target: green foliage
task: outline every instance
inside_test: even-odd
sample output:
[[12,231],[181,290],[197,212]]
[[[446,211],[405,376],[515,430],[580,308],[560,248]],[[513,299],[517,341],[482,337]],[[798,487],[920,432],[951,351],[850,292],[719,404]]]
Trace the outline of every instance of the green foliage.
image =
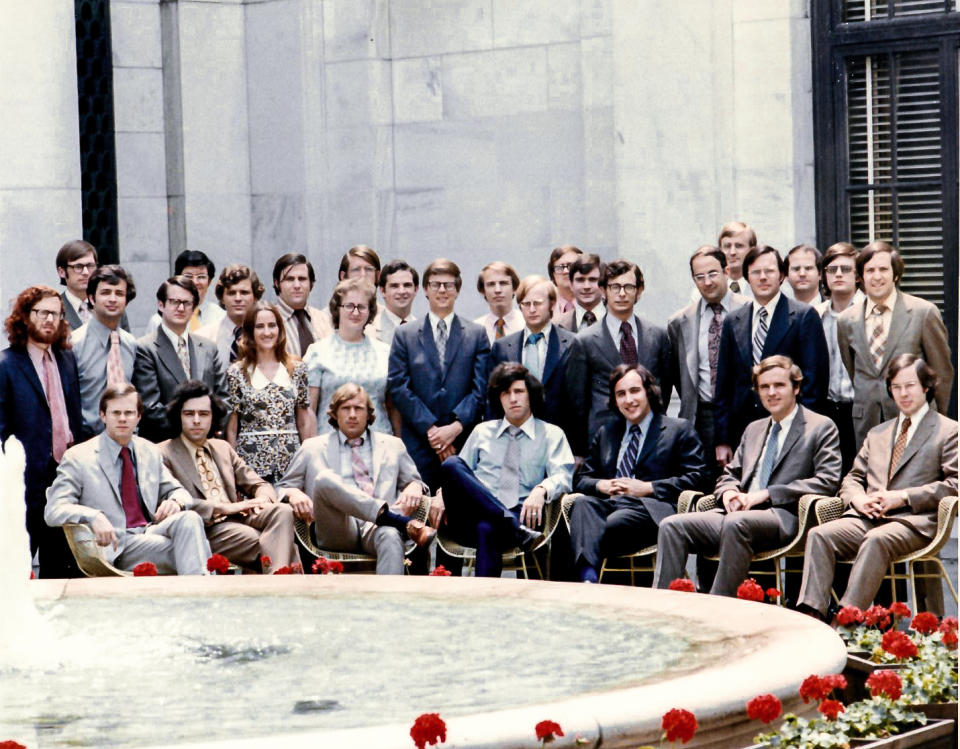
[[846,749],[852,738],[879,739],[926,724],[926,716],[883,697],[851,703],[833,722],[821,717],[807,719],[791,714],[786,714],[779,731],[757,735],[754,742],[765,746],[786,749]]

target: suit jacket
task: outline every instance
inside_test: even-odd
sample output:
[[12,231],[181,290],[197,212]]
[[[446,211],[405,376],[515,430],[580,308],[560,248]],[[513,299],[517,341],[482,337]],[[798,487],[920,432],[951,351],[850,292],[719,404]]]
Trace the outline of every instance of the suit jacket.
[[[667,329],[671,353],[670,379],[680,399],[679,417],[695,421],[699,399],[699,339],[701,320],[700,306],[701,296],[699,292],[695,301],[677,312],[668,319]],[[731,292],[731,305],[727,315],[749,303],[749,299]]]
[[[572,386],[571,399],[581,424],[581,430],[588,434],[595,434],[607,420],[619,417],[619,412],[608,409],[609,377],[613,369],[621,363],[619,348],[612,337],[605,321],[601,320],[577,334],[581,346],[572,349],[568,367],[568,380]],[[670,345],[665,329],[642,319],[638,316],[634,316],[637,334],[638,362],[651,371],[660,386],[664,408],[668,405],[672,386],[670,378]]]
[[[654,414],[643,442],[632,477],[653,483],[653,496],[637,498],[657,525],[666,517],[676,512],[678,497],[683,490],[704,490],[707,474],[701,443],[691,423],[684,419],[678,419],[659,414]],[[616,477],[618,455],[626,427],[625,419],[620,418],[608,422],[593,436],[587,456],[574,476],[573,486],[574,491],[595,496],[607,496],[596,487],[599,480]]]
[[[139,432],[143,436],[156,442],[172,438],[180,433],[179,426],[170,425],[165,414],[166,405],[172,398],[176,387],[188,377],[168,336],[159,328],[138,339],[133,378],[133,383],[143,399],[144,410]],[[188,338],[190,369],[189,378],[203,381],[213,393],[224,399],[226,395],[225,376],[215,344],[207,339],[190,334]]]
[[[101,434],[67,450],[59,466],[55,480],[47,492],[47,501],[44,517],[49,526],[61,526],[67,523],[91,523],[98,512],[103,512],[120,538],[126,531],[126,519],[120,494],[119,473],[108,450],[108,435]],[[134,454],[142,509],[148,522],[153,522],[158,507],[164,499],[173,498],[189,508],[195,507],[196,502],[164,465],[158,447],[147,440],[133,436],[130,446]],[[122,544],[117,550],[110,546],[102,547],[108,561],[112,561],[122,550]]]
[[[788,432],[780,437],[780,448],[768,482],[771,506],[779,518],[784,533],[789,536],[795,533],[798,525],[797,508],[800,497],[809,493],[832,496],[840,484],[841,462],[838,430],[832,420],[798,404],[798,410]],[[748,425],[731,462],[726,465],[714,489],[718,499],[728,490],[747,491],[756,473],[760,468],[760,460],[772,421],[769,416]]]
[[[737,445],[748,423],[765,416],[766,412],[752,388],[753,347],[752,340],[752,302],[728,314],[722,326],[714,402],[716,407],[715,417],[716,445]],[[802,370],[803,378],[799,400],[804,406],[817,410],[825,400],[829,379],[829,355],[820,317],[814,308],[781,294],[768,328],[761,358],[776,355],[787,355]]]
[[[400,438],[368,429],[366,436],[371,440],[373,459],[372,479],[374,486],[374,496],[390,504],[409,483],[422,481],[417,467]],[[341,432],[337,431],[306,439],[294,455],[284,475],[275,485],[276,489],[289,488],[299,488],[311,497],[315,497],[317,477],[330,472],[340,476],[338,436]]]
[[[540,418],[563,429],[572,447],[575,440],[580,437],[576,419],[571,418],[570,399],[570,389],[567,378],[567,365],[572,349],[580,345],[574,334],[553,324],[547,339],[546,356],[542,368],[542,382],[544,393],[544,410]],[[487,381],[494,367],[504,362],[515,362],[522,363],[522,353],[525,329],[494,342],[487,363]],[[489,402],[486,411],[486,419],[494,418]],[[575,454],[584,454],[575,450]]]
[[[576,304],[566,311],[555,316],[553,323],[561,328],[573,333],[579,333],[576,316]],[[598,318],[598,322],[602,321],[603,314],[606,312],[602,302],[593,309]]]
[[[64,308],[66,320],[72,331],[80,327],[83,323],[73,305],[67,297],[66,292],[62,292],[60,295]],[[119,324],[120,329],[130,332],[130,327],[126,311],[124,313]]]
[[[194,454],[189,451],[181,438],[177,436],[160,444],[163,463],[173,476],[197,501],[193,508],[208,525],[212,521],[214,505],[205,495],[200,477],[197,471]],[[238,490],[246,496],[253,497],[259,488],[267,483],[239,457],[231,445],[223,440],[211,438],[207,443],[220,474],[227,501],[232,502],[238,501]]]
[[[385,314],[383,310],[379,309],[373,321],[369,323],[365,331],[367,335],[390,345],[392,341],[395,331],[399,327],[388,314]],[[406,324],[410,324],[416,321],[416,317],[411,314],[406,318],[407,322]]]
[[[42,509],[46,501],[45,494],[52,468],[52,424],[50,410],[41,382],[25,347],[11,347],[0,352],[0,440],[4,442],[13,435],[22,443],[26,456],[25,483],[27,507],[36,512]],[[82,440],[83,425],[80,402],[78,368],[72,351],[52,347],[52,351],[59,371],[69,426],[74,442]]]
[[901,353],[913,353],[923,357],[939,376],[940,381],[935,391],[937,407],[942,414],[947,412],[954,375],[946,329],[938,309],[935,305],[918,297],[898,292],[892,312],[883,358],[879,367],[875,365],[871,355],[864,317],[868,300],[847,309],[837,318],[837,336],[842,361],[853,383],[855,391],[853,417],[858,447],[862,444],[869,429],[899,414],[896,405],[886,391],[885,374],[890,361]]
[[958,494],[958,423],[930,409],[922,419],[889,480],[888,474],[896,433],[897,417],[870,430],[849,472],[843,480],[840,495],[848,509],[845,514],[857,516],[856,510],[849,506],[853,499],[871,493],[890,489],[905,490],[907,495],[907,505],[892,512],[889,516],[912,527],[927,538],[932,538],[936,532],[939,499]]

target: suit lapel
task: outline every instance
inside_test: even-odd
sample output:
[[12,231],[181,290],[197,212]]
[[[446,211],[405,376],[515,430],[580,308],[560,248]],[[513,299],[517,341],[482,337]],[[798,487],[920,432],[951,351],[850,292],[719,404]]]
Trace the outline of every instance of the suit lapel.
[[635,465],[633,471],[635,477],[637,468],[644,463],[649,456],[655,449],[659,441],[660,435],[664,428],[662,415],[658,413],[653,416],[650,423],[647,434],[643,436],[643,443]]
[[751,301],[744,309],[744,313],[735,317],[732,323],[734,328],[735,338],[739,347],[742,360],[748,365],[752,365],[753,360],[752,347],[752,336],[751,334],[752,326],[753,304]]
[[754,475],[759,468],[759,461],[762,450],[767,437],[772,419],[768,416],[764,421],[764,429],[759,432],[759,438],[754,438],[744,445],[743,466],[750,466],[750,470],[746,474],[742,476],[741,488],[749,487]]
[[605,477],[611,478],[616,476],[618,465],[618,457],[620,448],[626,428],[626,421],[622,418],[618,418],[614,423],[614,425],[609,434],[609,441],[607,445],[607,455],[605,455],[605,465],[600,473]]
[[898,292],[891,315],[890,328],[884,346],[884,354],[879,368],[880,372],[885,372],[894,353],[898,351],[897,344],[904,331],[909,327],[910,316],[913,311],[906,306],[902,293]]
[[600,334],[601,338],[599,348],[599,352],[613,369],[621,363],[619,349],[613,339],[605,320],[602,319],[597,321],[594,325],[599,325],[601,328]]
[[167,336],[159,327],[155,332],[155,337],[157,349],[158,359],[170,373],[178,382],[188,378],[185,372],[179,358],[171,342]]
[[384,461],[385,446],[384,443],[375,432],[371,431],[370,434],[373,464],[372,469],[372,481],[376,491],[378,483],[380,471]]
[[[548,339],[545,361],[542,370],[541,382],[545,383],[548,381],[553,371],[561,357],[561,344],[556,325],[552,325]],[[522,350],[522,338],[525,332],[525,328],[520,334],[521,340],[521,352]]]
[[[931,438],[935,427],[937,418],[936,413],[931,407],[918,426],[916,431],[904,450],[900,460],[889,479],[891,479],[904,468],[912,457],[917,453],[921,446]],[[896,432],[896,423],[895,421],[893,431]],[[892,455],[892,444],[891,446],[891,457]]]
[[35,389],[40,400],[49,412],[49,404],[41,383],[29,354],[25,348],[21,351],[17,351],[14,360],[20,370],[22,377]]
[[769,356],[776,352],[783,338],[792,324],[795,313],[785,295],[782,292],[773,314],[763,348],[763,357]]
[[102,437],[97,437],[98,443],[96,450],[98,464],[106,479],[107,483],[111,488],[114,496],[118,504],[122,507],[122,499],[120,493],[120,489],[119,482],[116,481],[115,468],[106,448]]
[[228,460],[228,456],[227,452],[216,448],[213,443],[208,441],[209,448],[220,475],[221,481],[225,492],[229,501],[236,501],[237,497],[237,492],[233,472],[233,466]]
[[445,351],[443,375],[444,381],[453,368],[452,365],[459,351],[462,335],[462,325],[458,316],[454,315],[451,324]]
[[192,485],[192,493],[196,492],[200,496],[204,496],[201,479],[197,471],[194,459],[183,442],[179,437],[175,437],[170,441],[171,451],[171,460],[174,464],[175,471],[177,475],[185,477],[186,480],[181,482],[186,486],[188,484]]
[[681,331],[683,343],[686,353],[685,362],[691,382],[696,386],[699,380],[699,331],[701,323],[700,301],[694,304],[694,309],[684,315]]
[[202,379],[203,369],[201,360],[204,352],[204,346],[192,335],[188,335],[188,347],[190,366],[190,378],[198,380]]
[[82,325],[82,323],[77,312],[70,301],[67,299],[65,291],[60,295],[63,305],[66,319],[72,331],[74,330]]
[[[142,503],[146,508],[149,514],[148,519],[149,521],[156,512],[159,498],[156,490],[156,486],[152,486],[147,477],[147,466],[149,459],[145,451],[140,450],[136,437],[131,442],[132,449],[136,457],[136,464],[137,482]],[[160,479],[157,476],[155,480]]]
[[799,440],[805,429],[805,414],[802,406],[798,406],[798,410],[790,429],[779,448],[777,457],[775,461],[771,472],[771,476],[776,472],[782,462],[789,453],[795,443]]
[[880,371],[876,366],[870,353],[870,347],[866,327],[866,306],[868,301],[866,296],[860,305],[859,304],[856,324],[853,326],[854,334],[854,339],[853,343],[854,351],[863,353],[860,359],[868,363],[876,377],[880,377]]
[[341,438],[341,432],[337,430],[331,433],[328,433],[328,437],[326,445],[326,459],[327,467],[332,470],[335,474],[339,475],[340,471],[340,463],[339,446]]
[[423,320],[418,334],[422,348],[426,352],[428,357],[434,361],[439,375],[440,365],[438,351],[434,339],[429,315],[426,315]]

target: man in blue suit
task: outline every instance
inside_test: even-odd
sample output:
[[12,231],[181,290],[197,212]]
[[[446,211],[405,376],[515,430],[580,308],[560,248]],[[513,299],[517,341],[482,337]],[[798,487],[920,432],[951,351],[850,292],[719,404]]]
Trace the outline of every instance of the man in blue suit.
[[39,551],[40,577],[78,576],[77,570],[61,529],[47,527],[43,517],[47,489],[55,477],[58,463],[64,452],[81,435],[82,423],[77,365],[69,343],[70,327],[65,317],[63,300],[54,289],[46,286],[33,286],[20,293],[5,324],[10,347],[0,353],[0,437],[4,442],[13,435],[22,443],[26,456],[25,486],[26,522],[32,553]]
[[829,354],[820,318],[814,308],[783,295],[780,290],[786,271],[785,264],[778,251],[767,245],[758,245],[749,251],[743,261],[743,274],[748,280],[754,301],[728,314],[723,322],[719,349],[715,393],[715,457],[721,468],[732,460],[734,447],[738,445],[748,423],[765,417],[766,412],[753,389],[751,379],[754,365],[771,356],[782,355],[789,357],[803,373],[803,388],[799,399],[801,404],[816,411],[822,410],[829,378]]
[[459,451],[473,427],[482,418],[489,346],[487,334],[479,325],[463,319],[454,313],[454,305],[462,285],[460,270],[456,264],[446,259],[432,261],[423,274],[423,288],[429,304],[429,312],[422,320],[398,327],[392,343],[388,372],[388,394],[402,417],[401,437],[423,480],[435,490],[439,485],[440,462]]

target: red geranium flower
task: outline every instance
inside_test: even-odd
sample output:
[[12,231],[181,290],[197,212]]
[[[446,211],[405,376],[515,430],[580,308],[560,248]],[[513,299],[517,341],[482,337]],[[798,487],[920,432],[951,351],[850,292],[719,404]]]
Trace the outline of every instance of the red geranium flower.
[[266,555],[262,555],[260,558],[261,568],[263,573],[266,573],[272,565],[272,561],[270,556]]
[[692,739],[698,727],[697,721],[694,714],[688,710],[673,708],[662,716],[661,727],[665,734],[665,739],[670,742],[678,740],[682,743],[687,743]]
[[134,566],[132,571],[134,576],[157,576],[158,572],[156,566],[151,562],[142,562]]
[[289,575],[294,574],[293,568],[288,565],[284,565],[286,566],[282,566],[273,572],[274,575]]
[[748,578],[741,583],[738,588],[736,594],[737,598],[747,600],[760,602],[764,602],[764,592],[761,586],[757,584],[754,579]]
[[826,693],[824,696],[834,689],[845,689],[847,686],[847,679],[841,674],[830,674],[821,678],[826,689]]
[[839,626],[849,627],[864,622],[864,612],[856,606],[844,606],[839,611],[837,615],[837,622]]
[[669,583],[668,588],[670,590],[685,592],[696,592],[694,584],[689,578],[678,578],[673,580]]
[[801,684],[799,688],[799,695],[803,698],[804,702],[818,701],[824,698],[829,691],[821,678],[817,675],[809,675]]
[[535,727],[536,738],[546,743],[553,741],[555,737],[564,736],[564,732],[559,724],[551,720],[544,720],[537,723]]
[[911,623],[911,628],[921,634],[927,635],[937,631],[939,624],[938,618],[935,614],[928,612],[921,612],[914,617]]
[[213,554],[207,561],[206,566],[208,571],[215,574],[226,574],[230,566],[230,562],[225,556],[218,554]]
[[324,557],[318,557],[312,567],[313,574],[339,574],[343,572],[344,568],[341,562],[334,560],[330,560]]
[[780,700],[776,696],[769,694],[757,696],[746,703],[746,709],[748,717],[752,720],[761,720],[764,724],[769,724],[781,714],[782,708]]
[[844,704],[837,700],[827,699],[821,702],[818,707],[818,711],[824,715],[829,720],[835,720],[839,713],[845,712]]
[[0,749],[27,749],[27,747],[15,741],[11,740],[8,740],[0,742]]
[[952,631],[956,632],[958,629],[958,619],[955,617],[949,616],[942,619],[940,626],[940,632]]
[[905,603],[897,601],[891,604],[889,608],[889,613],[895,617],[910,618],[912,613],[909,607]]
[[772,601],[776,601],[777,599],[781,597],[781,592],[772,586],[765,591],[766,597]]
[[868,626],[874,626],[880,629],[886,629],[890,623],[889,609],[879,605],[873,605],[864,612],[864,623]]
[[883,650],[889,653],[898,659],[908,659],[916,656],[918,652],[916,644],[904,633],[897,630],[886,631],[881,640],[881,646]]
[[902,681],[896,672],[891,670],[879,670],[870,674],[865,683],[870,692],[871,696],[875,697],[883,695],[894,701],[898,700],[902,693]]
[[440,564],[435,567],[429,574],[429,576],[450,576],[453,574],[448,570],[446,569],[444,565]]
[[440,717],[438,713],[425,713],[416,718],[410,730],[410,734],[418,749],[424,749],[428,743],[432,745],[445,742],[446,738],[446,724]]
[[942,643],[950,650],[956,650],[958,646],[958,636],[956,630],[948,630],[946,631],[942,631],[941,638]]

